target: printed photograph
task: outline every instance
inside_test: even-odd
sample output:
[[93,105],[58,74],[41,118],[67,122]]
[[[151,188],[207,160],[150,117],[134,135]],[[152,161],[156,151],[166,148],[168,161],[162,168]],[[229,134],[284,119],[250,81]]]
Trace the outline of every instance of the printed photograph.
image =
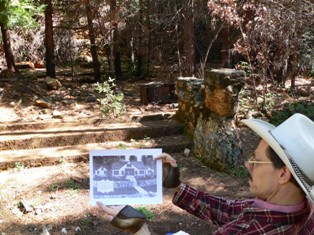
[[162,153],[162,149],[134,149],[130,150],[94,150],[90,151],[90,190],[91,204],[95,204],[98,200],[107,205],[142,204],[155,204],[162,203],[162,164],[160,160],[157,161],[152,158]]

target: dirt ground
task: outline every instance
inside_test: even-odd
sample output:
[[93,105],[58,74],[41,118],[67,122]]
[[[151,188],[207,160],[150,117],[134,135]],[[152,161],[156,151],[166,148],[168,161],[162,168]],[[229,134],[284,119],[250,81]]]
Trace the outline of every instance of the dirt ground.
[[[0,192],[1,198],[0,224],[1,234],[22,234],[20,235],[42,234],[44,228],[48,229],[50,234],[61,234],[61,229],[66,229],[69,234],[125,234],[109,225],[107,217],[96,208],[89,206],[89,168],[88,163],[81,162],[76,164],[65,163],[61,165],[24,169],[15,169],[0,173],[1,183],[1,187]],[[225,196],[231,198],[242,198],[248,196],[246,179],[236,179],[231,176],[211,170],[205,167],[199,162],[191,157],[185,157],[177,153],[174,157],[179,161],[182,172],[182,181],[186,182],[216,195]],[[182,230],[192,234],[210,234],[209,231],[213,231],[214,226],[206,224],[202,221],[188,214],[172,205],[171,200],[172,193],[170,189],[164,191],[164,195],[163,204],[146,206],[146,208],[151,210],[154,214],[154,220],[148,223],[152,234],[164,234],[171,232]],[[34,208],[29,212],[24,213],[19,209],[20,203],[23,200]]]
[[[95,235],[106,234],[126,234],[110,226],[106,215],[96,208],[89,206],[89,166],[87,162],[73,163],[64,162],[58,165],[35,168],[26,168],[19,166],[9,170],[0,172],[0,235],[67,234],[91,234]],[[63,79],[63,89],[47,91],[43,80],[22,80],[18,79],[14,82],[0,82],[0,95],[1,99],[0,116],[1,122],[42,121],[53,119],[53,110],[61,112],[63,119],[74,119],[100,117],[99,105],[95,102],[91,84],[78,82],[67,82]],[[230,198],[245,198],[250,196],[246,177],[236,177],[209,169],[192,156],[187,157],[180,153],[173,155],[180,164],[182,175],[182,181],[213,194]],[[188,232],[192,235],[199,234],[210,234],[215,230],[215,226],[204,222],[172,205],[171,200],[173,193],[169,190],[165,190],[163,204],[145,206],[154,213],[154,219],[148,224],[152,234],[164,234],[181,230]],[[143,116],[156,113],[174,113],[175,109],[169,104],[161,105],[142,105],[139,100],[138,89],[139,83],[148,81],[125,81],[119,83],[119,88],[125,91],[128,112],[126,116]],[[250,153],[255,147],[258,140],[250,131],[240,130],[244,153]],[[44,99],[54,105],[45,109],[35,104],[37,99]],[[27,205],[32,209],[25,211]]]

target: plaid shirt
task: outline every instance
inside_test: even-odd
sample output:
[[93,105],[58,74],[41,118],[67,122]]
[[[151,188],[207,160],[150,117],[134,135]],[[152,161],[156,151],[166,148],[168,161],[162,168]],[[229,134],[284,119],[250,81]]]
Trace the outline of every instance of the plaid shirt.
[[[210,196],[209,194],[201,192],[187,185],[182,184],[180,190],[173,196],[173,203],[188,212],[206,221],[219,225],[219,229],[212,234],[217,235],[221,234],[226,235],[244,234],[249,235],[258,235],[265,234],[269,235],[276,234],[293,235],[297,234],[302,235],[307,235],[314,234],[314,216],[309,216],[311,213],[311,206],[310,202],[306,202],[301,205],[301,210],[293,210],[297,212],[280,212],[276,210],[266,209],[272,206],[275,207],[281,207],[262,202],[266,205],[263,207],[257,207],[258,200],[228,200],[218,197]],[[284,207],[289,209],[296,207]]]

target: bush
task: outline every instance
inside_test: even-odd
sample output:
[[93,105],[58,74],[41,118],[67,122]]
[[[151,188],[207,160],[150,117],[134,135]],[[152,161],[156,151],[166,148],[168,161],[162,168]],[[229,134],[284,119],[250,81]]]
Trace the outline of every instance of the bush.
[[300,113],[305,115],[311,119],[314,120],[314,103],[306,101],[299,101],[297,102],[284,104],[282,108],[278,110],[274,110],[270,119],[270,122],[276,126],[280,124],[295,113]]
[[98,83],[93,84],[94,89],[99,93],[104,94],[105,98],[101,98],[97,100],[99,101],[101,106],[101,110],[106,117],[116,117],[122,114],[126,113],[126,107],[124,103],[124,93],[115,91],[115,86],[116,88],[115,82],[114,84],[115,79],[109,77],[107,81],[105,81],[102,83],[96,82]]

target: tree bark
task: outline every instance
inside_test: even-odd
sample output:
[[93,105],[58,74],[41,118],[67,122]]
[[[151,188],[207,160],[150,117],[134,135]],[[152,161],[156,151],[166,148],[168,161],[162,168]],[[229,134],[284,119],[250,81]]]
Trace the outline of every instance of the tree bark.
[[100,82],[101,80],[101,68],[100,63],[98,59],[98,55],[97,50],[95,33],[93,25],[93,18],[90,4],[90,0],[84,0],[85,7],[88,24],[89,33],[90,45],[91,43],[90,49],[92,56],[94,73],[94,77],[96,82]]
[[[9,30],[6,25],[8,21],[8,15],[3,15],[0,24],[1,31],[3,43],[3,48],[8,71],[13,73],[18,71],[15,65],[13,52],[11,47],[10,34]],[[6,6],[4,1],[0,1],[0,7],[1,11],[5,12],[7,11]]]
[[111,0],[110,2],[111,16],[111,42],[110,46],[111,54],[110,52],[111,58],[110,57],[111,63],[111,72],[115,74],[116,79],[117,79],[121,78],[122,74],[121,65],[120,51],[119,46],[119,38],[118,23],[116,18],[116,14],[115,14],[117,10],[116,7],[116,0]]
[[182,75],[185,76],[191,76],[195,74],[195,41],[194,20],[194,0],[188,0],[189,4],[185,7],[184,18],[185,16],[184,23],[184,28],[183,26],[184,32],[184,60],[182,60]]
[[11,46],[10,38],[10,34],[8,29],[7,28],[4,24],[0,22],[1,31],[3,42],[3,47],[5,55],[7,66],[8,71],[13,73],[18,71],[15,65],[13,53]]
[[142,76],[143,62],[143,32],[142,28],[143,22],[143,0],[139,0],[139,8],[140,6],[139,15],[139,21],[137,25],[138,25],[138,41],[137,58],[137,69],[136,73],[137,77],[141,77]]
[[53,22],[52,18],[53,12],[52,4],[52,0],[45,0],[46,7],[45,12],[45,44],[46,52],[45,56],[46,64],[46,75],[50,77],[55,78],[56,76],[54,58],[54,49],[53,30]]
[[150,68],[151,50],[151,46],[152,42],[151,37],[151,28],[150,11],[150,0],[146,0],[146,17],[148,33],[147,38],[148,36],[147,53],[147,65],[146,72],[145,76],[147,77],[149,74]]

